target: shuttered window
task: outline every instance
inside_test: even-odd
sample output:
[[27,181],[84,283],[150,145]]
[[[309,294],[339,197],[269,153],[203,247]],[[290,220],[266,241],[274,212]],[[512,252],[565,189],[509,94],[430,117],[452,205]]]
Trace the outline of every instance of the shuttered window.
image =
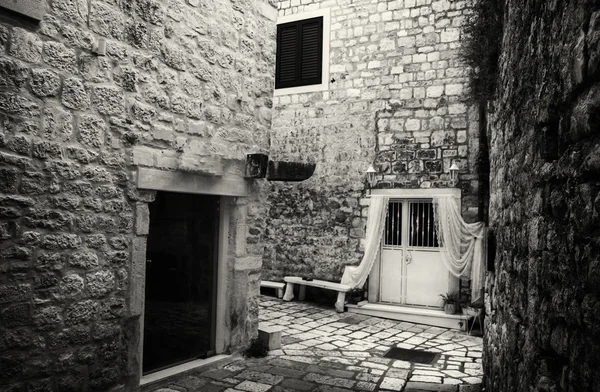
[[323,17],[317,17],[278,25],[277,36],[277,45],[276,78],[275,88],[282,88],[321,84],[322,80],[322,61]]

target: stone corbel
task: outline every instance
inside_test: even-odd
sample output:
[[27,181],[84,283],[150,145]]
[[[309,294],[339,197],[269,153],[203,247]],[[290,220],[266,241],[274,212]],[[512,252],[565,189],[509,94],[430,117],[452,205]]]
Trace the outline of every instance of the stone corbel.
[[36,23],[40,22],[43,18],[45,11],[44,2],[39,0],[0,0],[0,8],[2,13],[4,14],[4,9],[8,10],[25,17]]
[[306,180],[312,176],[316,167],[316,163],[289,162],[285,161],[275,161],[269,160],[267,154],[248,154],[246,162],[245,173],[245,178],[265,178],[269,181],[283,181],[298,182]]

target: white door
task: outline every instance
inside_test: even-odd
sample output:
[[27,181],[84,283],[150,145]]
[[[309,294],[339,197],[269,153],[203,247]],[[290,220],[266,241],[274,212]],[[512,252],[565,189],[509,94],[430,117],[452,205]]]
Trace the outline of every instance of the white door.
[[449,274],[442,262],[439,253],[439,248],[433,218],[433,206],[431,200],[392,199],[389,205],[382,244],[380,272],[380,301],[385,302],[421,306],[429,306],[436,307],[440,306],[440,294],[448,293],[449,283]]

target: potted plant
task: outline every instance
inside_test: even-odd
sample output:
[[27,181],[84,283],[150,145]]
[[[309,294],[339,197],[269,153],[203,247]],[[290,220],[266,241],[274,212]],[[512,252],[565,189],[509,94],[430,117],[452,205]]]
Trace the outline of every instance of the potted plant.
[[442,306],[444,309],[445,313],[450,314],[455,314],[456,312],[456,308],[458,300],[458,296],[457,293],[448,293],[444,294],[439,294],[442,298],[443,303]]
[[354,288],[349,291],[349,301],[354,304],[357,304],[364,299],[364,290],[361,288]]

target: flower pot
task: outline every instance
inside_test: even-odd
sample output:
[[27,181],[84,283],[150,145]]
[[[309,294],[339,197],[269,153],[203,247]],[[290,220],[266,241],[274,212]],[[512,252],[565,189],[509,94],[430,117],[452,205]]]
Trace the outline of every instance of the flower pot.
[[444,309],[446,314],[455,314],[456,312],[456,304],[445,304]]
[[352,292],[350,295],[350,302],[354,304],[356,304],[361,301],[363,300],[363,292]]

